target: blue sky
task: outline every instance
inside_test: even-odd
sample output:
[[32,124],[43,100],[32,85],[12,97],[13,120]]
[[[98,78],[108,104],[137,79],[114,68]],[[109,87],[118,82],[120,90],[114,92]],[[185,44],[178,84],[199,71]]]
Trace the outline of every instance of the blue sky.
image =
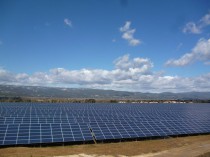
[[210,91],[210,0],[204,0],[105,0],[8,0],[0,0],[0,84],[31,85],[92,88],[150,92],[174,92],[197,91]]

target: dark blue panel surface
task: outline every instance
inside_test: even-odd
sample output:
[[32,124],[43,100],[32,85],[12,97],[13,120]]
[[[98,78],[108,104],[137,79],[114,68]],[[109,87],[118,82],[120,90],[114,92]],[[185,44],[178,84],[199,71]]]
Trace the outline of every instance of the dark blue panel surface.
[[93,137],[97,140],[123,139],[132,138],[157,137],[158,136],[184,135],[210,133],[210,104],[72,104],[59,104],[37,103],[0,103],[0,145],[32,144],[59,142],[89,141],[93,141]]

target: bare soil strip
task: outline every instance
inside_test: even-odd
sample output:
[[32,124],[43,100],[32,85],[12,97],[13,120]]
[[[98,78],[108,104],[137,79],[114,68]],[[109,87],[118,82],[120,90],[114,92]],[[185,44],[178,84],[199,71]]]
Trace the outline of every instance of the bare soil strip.
[[27,147],[23,147],[1,148],[0,151],[0,157],[40,157],[51,156],[49,157],[56,156],[69,156],[73,157],[86,156],[86,157],[97,156],[105,157],[112,156],[117,156],[121,157],[125,156],[146,157],[154,156],[157,157],[171,156],[172,157],[184,156],[186,157],[190,156],[191,157],[200,155],[205,153],[210,152],[210,135],[201,135],[199,136],[193,136],[173,138],[166,139],[150,140],[143,141],[125,142],[116,143],[96,144],[89,144],[79,145],[65,146],[43,147],[33,147],[35,148]]

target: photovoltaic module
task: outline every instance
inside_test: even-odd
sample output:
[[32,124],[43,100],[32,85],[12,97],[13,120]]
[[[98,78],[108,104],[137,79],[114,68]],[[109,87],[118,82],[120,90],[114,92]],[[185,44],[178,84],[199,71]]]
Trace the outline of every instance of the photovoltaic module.
[[56,103],[0,103],[0,145],[3,146],[45,144],[63,143],[92,142],[111,140],[132,139],[173,136],[210,133],[210,104],[124,104],[102,103],[95,103],[91,104],[85,103]]

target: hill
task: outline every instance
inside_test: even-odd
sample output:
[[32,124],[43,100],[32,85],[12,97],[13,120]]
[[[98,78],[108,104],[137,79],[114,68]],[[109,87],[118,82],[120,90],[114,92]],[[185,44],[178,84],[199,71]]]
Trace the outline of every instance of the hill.
[[125,91],[105,90],[98,89],[76,88],[62,88],[52,87],[30,86],[24,86],[4,85],[0,85],[0,97],[23,97],[54,98],[76,98],[81,99],[85,98],[102,99],[128,99],[149,100],[200,100],[206,100],[210,99],[210,92],[195,92],[175,93],[171,93],[167,92],[163,93],[152,93],[130,92]]

